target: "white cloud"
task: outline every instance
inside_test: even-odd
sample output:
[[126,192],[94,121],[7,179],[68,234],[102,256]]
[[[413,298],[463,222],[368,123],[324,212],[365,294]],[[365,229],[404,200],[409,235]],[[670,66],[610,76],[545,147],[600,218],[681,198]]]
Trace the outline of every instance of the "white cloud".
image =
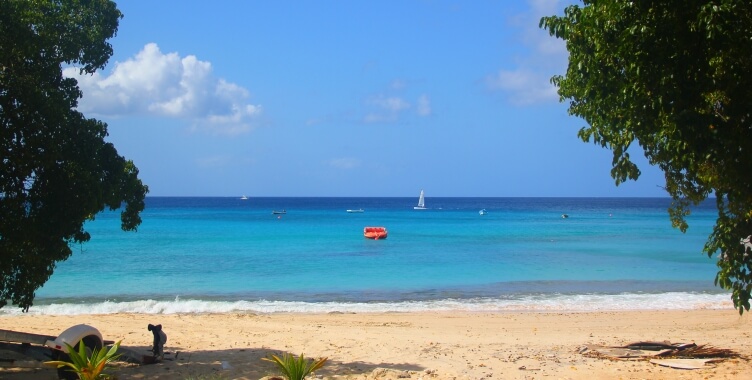
[[337,158],[328,161],[329,165],[336,168],[341,169],[353,169],[359,167],[361,163],[361,161],[355,158]]
[[391,112],[399,112],[403,110],[408,109],[411,105],[406,101],[398,97],[380,97],[372,100],[372,104]]
[[417,99],[415,107],[409,102],[401,97],[379,95],[368,100],[367,104],[374,109],[364,117],[364,121],[368,123],[391,122],[397,121],[405,112],[414,108],[418,116],[429,116],[431,113],[431,108],[428,96],[424,94]]
[[540,19],[545,16],[562,15],[564,7],[574,2],[573,1],[551,0],[528,0],[531,7],[530,13],[522,15],[521,20],[524,24],[520,25],[526,41],[529,44],[539,53],[558,60],[555,64],[566,62],[567,54],[565,43],[561,40],[549,35],[548,31],[539,27]]
[[396,115],[379,113],[372,112],[365,115],[364,122],[369,123],[376,123],[393,122],[397,119]]
[[201,157],[194,160],[197,167],[202,168],[207,168],[211,169],[225,166],[227,164],[231,161],[229,156],[209,156],[207,157]]
[[399,90],[403,89],[407,87],[407,84],[402,80],[396,80],[391,83],[390,87],[395,90]]
[[128,115],[150,115],[191,120],[195,130],[202,130],[218,134],[237,134],[246,132],[251,129],[253,119],[261,113],[260,106],[246,103],[249,95],[247,90],[235,84],[213,76],[211,63],[198,60],[193,54],[181,58],[177,53],[162,53],[156,44],[149,43],[133,57],[123,62],[116,62],[110,76],[103,76],[98,72],[92,75],[79,75],[77,68],[68,68],[63,71],[65,76],[76,78],[84,95],[79,104],[80,111],[97,115],[117,116]]
[[424,94],[419,97],[417,103],[417,111],[418,115],[423,116],[428,116],[430,115],[432,111],[430,103],[428,96]]
[[497,72],[486,77],[485,83],[489,89],[501,91],[507,94],[510,102],[520,105],[525,105],[542,102],[559,101],[555,86],[549,82],[552,75],[563,74],[566,69],[568,56],[564,42],[549,35],[548,32],[538,27],[541,17],[562,13],[563,6],[570,2],[558,0],[528,0],[530,9],[527,13],[517,15],[510,23],[518,28],[521,36],[520,40],[528,48],[529,54],[515,57],[509,60],[516,62],[517,67],[499,69]]
[[366,123],[389,122],[393,122],[399,119],[399,116],[401,112],[410,108],[410,103],[399,97],[392,97],[379,96],[369,99],[367,104],[376,110],[366,115],[364,119]]
[[493,90],[501,90],[510,94],[510,101],[515,104],[522,105],[527,105],[550,100],[558,100],[557,88],[549,82],[547,78],[543,78],[541,73],[526,69],[517,69],[515,70],[501,70],[494,75],[486,78],[486,83],[489,88]]

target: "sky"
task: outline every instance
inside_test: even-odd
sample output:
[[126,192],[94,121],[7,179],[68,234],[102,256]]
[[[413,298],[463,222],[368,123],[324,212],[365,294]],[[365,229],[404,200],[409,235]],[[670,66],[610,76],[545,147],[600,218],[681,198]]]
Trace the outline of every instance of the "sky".
[[65,68],[65,75],[77,78],[84,95],[79,104],[80,112],[108,123],[109,138],[121,155],[134,161],[152,196],[249,196],[411,197],[425,189],[426,197],[637,197],[666,196],[662,172],[647,163],[640,150],[631,154],[643,173],[639,180],[616,186],[610,175],[612,152],[577,138],[577,131],[586,125],[583,120],[569,115],[548,79],[566,71],[567,59],[565,44],[537,27],[541,16],[561,14],[570,1],[542,0],[515,1],[395,0],[373,1],[272,1],[130,0],[117,2],[123,14],[117,36],[110,40],[115,52],[105,68],[92,75],[79,77],[75,68]]

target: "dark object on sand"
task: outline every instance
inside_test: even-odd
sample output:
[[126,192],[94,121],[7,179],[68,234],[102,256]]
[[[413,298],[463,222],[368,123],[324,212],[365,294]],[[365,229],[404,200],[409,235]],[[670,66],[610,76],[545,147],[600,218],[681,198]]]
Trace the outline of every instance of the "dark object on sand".
[[165,333],[163,332],[161,324],[156,325],[148,324],[148,330],[152,332],[153,336],[153,343],[152,352],[155,359],[157,358],[161,360],[164,358],[164,344],[166,343],[167,337]]
[[143,355],[142,358],[142,363],[145,364],[153,364],[157,362],[157,358],[155,356],[149,355]]
[[662,358],[688,359],[709,358],[717,359],[739,357],[739,353],[735,352],[734,350],[718,348],[707,345],[698,345],[694,343],[677,344],[668,342],[635,342],[623,346],[611,347],[596,345],[588,345],[580,349],[581,354],[593,357],[602,357],[617,360],[643,360],[661,357]]

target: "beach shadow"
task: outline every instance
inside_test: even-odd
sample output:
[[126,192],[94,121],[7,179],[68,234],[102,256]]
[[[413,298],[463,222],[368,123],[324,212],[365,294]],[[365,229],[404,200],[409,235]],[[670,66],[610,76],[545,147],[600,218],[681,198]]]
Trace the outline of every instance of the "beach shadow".
[[[165,359],[157,363],[140,365],[123,364],[114,372],[119,380],[132,379],[195,379],[210,378],[214,380],[223,379],[260,379],[266,376],[281,375],[274,363],[261,359],[273,355],[279,356],[288,351],[269,348],[238,348],[223,350],[203,350],[187,352],[182,352],[178,349],[166,351]],[[316,374],[326,378],[336,376],[365,374],[369,375],[376,370],[385,372],[424,371],[424,367],[416,364],[408,363],[376,363],[361,361],[340,361],[330,358],[327,362]],[[149,354],[149,347],[127,347],[131,351]],[[389,378],[387,375],[379,378]],[[290,353],[294,355],[301,353]]]
[[[200,380],[205,379],[217,380],[224,379],[260,379],[266,376],[281,375],[274,363],[261,359],[273,355],[279,356],[288,351],[270,348],[242,348],[222,350],[205,350],[181,352],[179,348],[167,348],[164,360],[151,364],[134,364],[132,358],[151,355],[150,346],[123,346],[123,356],[108,373],[115,375],[118,380],[143,379],[181,380],[188,379]],[[409,363],[377,363],[362,361],[340,361],[330,358],[326,364],[315,373],[325,379],[335,376],[371,374],[377,371],[380,379],[397,378],[396,374],[408,371],[422,371],[426,369],[420,365]],[[41,361],[38,368],[0,368],[0,380],[57,380],[57,370],[50,368],[42,368]],[[386,373],[391,371],[396,375],[390,376]],[[295,356],[301,353],[289,352]]]

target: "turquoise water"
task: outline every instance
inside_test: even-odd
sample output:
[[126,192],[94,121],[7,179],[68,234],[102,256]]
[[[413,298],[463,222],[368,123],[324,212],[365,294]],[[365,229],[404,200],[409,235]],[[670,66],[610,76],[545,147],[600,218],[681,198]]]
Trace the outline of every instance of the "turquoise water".
[[[47,284],[37,292],[36,304],[29,312],[66,314],[124,312],[170,313],[175,312],[219,312],[447,310],[594,310],[632,308],[730,308],[729,295],[712,286],[717,266],[700,251],[715,221],[712,204],[694,210],[687,235],[671,228],[667,213],[670,199],[534,198],[426,198],[427,210],[412,210],[417,198],[175,198],[150,197],[143,215],[143,223],[135,234],[120,231],[118,213],[103,213],[87,226],[93,240],[74,247],[74,255],[59,266]],[[386,226],[389,238],[375,241],[362,238],[364,226]],[[344,210],[363,208],[364,213],[348,213]],[[286,215],[273,215],[271,210],[287,210]],[[0,313],[18,312],[6,306]],[[479,215],[479,209],[488,209],[488,215]]]

